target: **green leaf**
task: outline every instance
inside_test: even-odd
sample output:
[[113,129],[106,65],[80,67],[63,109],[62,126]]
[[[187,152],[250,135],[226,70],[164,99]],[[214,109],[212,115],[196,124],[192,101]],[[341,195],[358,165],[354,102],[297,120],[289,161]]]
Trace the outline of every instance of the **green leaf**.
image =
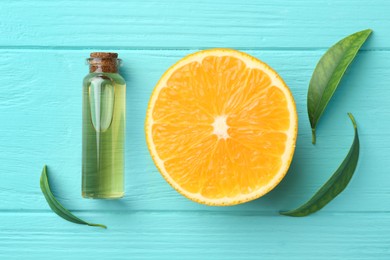
[[52,193],[49,184],[46,165],[45,165],[42,172],[40,180],[40,186],[43,193],[51,209],[59,216],[71,222],[78,224],[83,224],[85,225],[101,227],[106,229],[107,227],[105,225],[99,224],[93,224],[82,220],[74,215],[60,204],[56,199]]
[[359,143],[358,132],[355,120],[351,113],[348,113],[353,125],[355,134],[353,142],[348,154],[342,163],[337,170],[331,177],[315,194],[310,200],[298,208],[293,210],[288,211],[280,212],[280,214],[288,216],[301,217],[306,216],[315,212],[321,209],[331,201],[346,188],[352,177],[356,168],[358,162],[359,156]]
[[316,140],[316,129],[318,122],[326,108],[326,107],[337,88],[346,70],[353,60],[359,50],[371,33],[372,29],[368,29],[353,34],[341,40],[334,45],[322,56],[315,69],[311,78],[307,98],[307,106],[309,118],[312,130],[312,143],[315,144]]

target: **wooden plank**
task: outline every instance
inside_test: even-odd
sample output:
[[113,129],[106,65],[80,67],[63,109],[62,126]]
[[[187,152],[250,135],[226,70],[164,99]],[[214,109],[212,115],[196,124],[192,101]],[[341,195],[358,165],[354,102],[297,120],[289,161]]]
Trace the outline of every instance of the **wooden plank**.
[[388,86],[390,59],[390,51],[373,51],[360,53],[344,79],[336,95],[318,128],[318,144],[314,146],[310,144],[311,136],[306,110],[306,95],[309,79],[316,63],[324,51],[250,51],[253,55],[262,59],[277,70],[291,88],[296,101],[299,115],[299,136],[295,157],[289,174],[277,189],[261,199],[244,205],[228,208],[210,208],[189,201],[174,191],[159,175],[148,153],[144,136],[144,118],[148,100],[154,85],[165,70],[178,59],[195,50],[179,51],[161,51],[145,50],[122,51],[120,55],[124,61],[122,71],[128,83],[127,108],[127,122],[126,197],[119,201],[94,201],[81,199],[80,191],[81,147],[81,80],[88,71],[83,59],[88,55],[88,50],[7,50],[0,52],[0,70],[3,86],[0,96],[0,142],[2,149],[0,156],[0,171],[2,177],[0,183],[0,210],[40,210],[49,209],[39,189],[39,177],[43,164],[48,164],[55,193],[64,204],[73,210],[117,211],[122,210],[199,210],[272,212],[293,207],[308,199],[331,174],[345,156],[352,141],[353,130],[346,113],[352,111],[358,121],[361,138],[361,160],[355,176],[346,191],[326,208],[323,212],[364,211],[388,211],[389,202],[387,161],[390,138],[387,132],[390,109],[386,104],[390,93]]
[[0,10],[0,31],[3,35],[0,39],[0,46],[8,46],[28,48],[121,48],[185,48],[214,47],[261,48],[327,48],[341,38],[356,31],[371,28],[376,32],[364,49],[381,49],[390,47],[390,17],[388,13],[390,2],[385,0],[365,1],[361,0],[355,1],[344,0],[294,1],[277,0],[271,1],[244,1],[222,0],[213,1],[203,0],[196,1],[184,0],[160,1],[155,0],[141,1],[106,1],[102,0],[72,1],[34,1],[23,0],[19,1],[3,1]]
[[313,216],[305,218],[296,218],[272,216],[246,215],[226,213],[192,212],[187,213],[179,212],[139,212],[128,214],[92,214],[81,214],[86,218],[108,224],[107,230],[73,224],[65,221],[50,213],[13,213],[1,214],[0,245],[0,259],[53,259],[53,257],[64,259],[121,259],[125,257],[131,259],[157,259],[181,259],[297,259],[390,259],[390,221],[389,214],[329,214]]

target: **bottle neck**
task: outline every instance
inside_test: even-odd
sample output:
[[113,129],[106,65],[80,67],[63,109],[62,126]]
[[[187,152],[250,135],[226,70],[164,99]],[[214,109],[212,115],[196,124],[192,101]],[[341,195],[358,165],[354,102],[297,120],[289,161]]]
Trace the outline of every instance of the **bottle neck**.
[[120,65],[121,61],[118,57],[118,53],[104,52],[94,52],[90,54],[90,58],[86,59],[89,65],[89,69],[90,73],[97,73],[101,72],[104,73],[118,73],[118,69]]
[[118,69],[120,64],[120,60],[116,58],[90,58],[86,60],[89,64],[89,72],[92,73],[100,73],[98,72],[107,73],[118,73]]

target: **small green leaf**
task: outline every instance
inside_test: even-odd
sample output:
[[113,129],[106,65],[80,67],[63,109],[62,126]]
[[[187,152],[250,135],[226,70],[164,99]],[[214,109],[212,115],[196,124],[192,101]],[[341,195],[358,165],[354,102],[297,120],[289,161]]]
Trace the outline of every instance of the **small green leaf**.
[[361,47],[372,32],[372,30],[368,29],[353,34],[341,40],[331,47],[322,57],[316,66],[310,81],[307,99],[307,106],[309,118],[312,130],[312,143],[315,144],[316,140],[316,127],[320,118],[325,110],[327,105],[337,88],[346,70],[353,60]]
[[80,219],[72,214],[72,213],[63,207],[56,199],[52,193],[49,184],[46,165],[45,165],[42,172],[40,180],[40,186],[43,193],[51,209],[59,216],[71,222],[78,224],[83,224],[85,225],[101,227],[106,229],[108,227],[104,226],[106,225],[89,223]]
[[352,177],[356,168],[358,162],[359,156],[359,143],[358,132],[355,120],[351,113],[348,113],[353,125],[355,134],[353,142],[348,154],[342,163],[337,170],[331,177],[316,193],[310,200],[298,208],[293,210],[288,211],[280,212],[280,214],[288,216],[301,217],[306,216],[315,212],[321,209],[331,201],[346,188]]

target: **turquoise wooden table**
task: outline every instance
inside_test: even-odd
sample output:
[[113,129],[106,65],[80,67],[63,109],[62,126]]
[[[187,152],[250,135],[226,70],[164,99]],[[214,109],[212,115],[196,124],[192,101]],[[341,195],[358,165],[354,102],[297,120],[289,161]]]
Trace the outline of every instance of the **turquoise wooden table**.
[[[0,2],[0,123],[0,259],[264,259],[390,259],[390,174],[389,169],[390,137],[388,133],[390,110],[390,2],[383,0],[372,1],[334,0],[212,1],[205,0],[137,1],[64,1],[23,0]],[[154,165],[146,147],[143,126],[148,99],[156,82],[167,68],[186,54],[213,47],[229,47],[238,49],[260,58],[280,73],[292,90],[299,114],[299,132],[296,152],[289,173],[277,188],[261,199],[235,207],[208,207],[191,202],[174,191],[161,177]],[[81,195],[81,82],[88,69],[84,61],[91,51],[117,51],[125,62],[122,71],[128,85],[127,101],[126,198],[115,201],[84,200]],[[371,27],[374,32],[349,69],[318,128],[317,145],[313,147],[306,109],[306,94],[311,74],[318,60],[331,45],[348,34]],[[345,191],[320,212],[305,218],[293,218],[278,215],[278,210],[294,208],[309,198],[333,172],[344,158],[352,142],[353,130],[346,112],[353,112],[359,126],[361,142],[361,159],[354,177]],[[49,166],[54,193],[65,206],[84,219],[108,225],[107,230],[68,223],[50,210],[39,188],[39,178],[44,163]]]

